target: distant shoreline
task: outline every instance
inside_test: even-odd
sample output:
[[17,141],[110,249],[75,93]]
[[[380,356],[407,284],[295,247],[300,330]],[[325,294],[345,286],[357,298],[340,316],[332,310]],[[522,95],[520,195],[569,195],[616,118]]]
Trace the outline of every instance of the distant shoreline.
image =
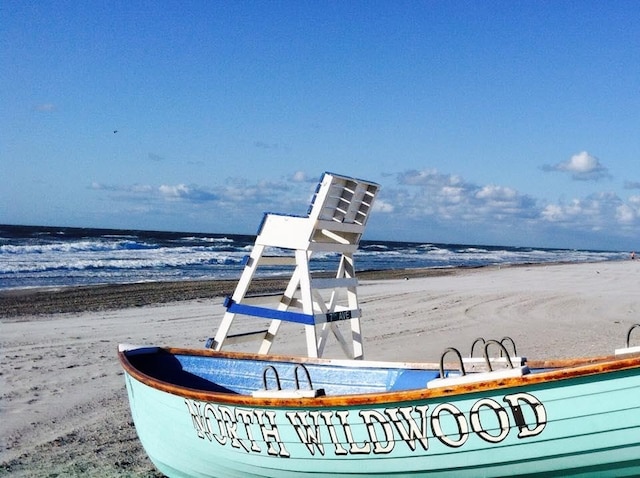
[[[147,282],[135,283],[13,289],[0,290],[0,318],[5,319],[64,313],[78,313],[90,311],[102,311],[190,300],[209,299],[231,295],[235,289],[238,279],[222,279],[218,280],[193,280],[162,282]],[[445,276],[495,268],[520,267],[535,267],[564,264],[574,264],[571,262],[544,262],[546,263],[508,264],[443,268],[389,269],[357,272],[359,281],[404,279]],[[249,293],[254,295],[276,293],[283,291],[287,283],[287,278],[260,278],[253,280]]]

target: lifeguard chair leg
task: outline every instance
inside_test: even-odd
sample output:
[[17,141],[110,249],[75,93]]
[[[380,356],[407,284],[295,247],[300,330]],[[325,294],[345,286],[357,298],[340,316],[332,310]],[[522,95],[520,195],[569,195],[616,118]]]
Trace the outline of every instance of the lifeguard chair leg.
[[353,344],[353,359],[360,360],[364,358],[363,346],[361,330],[361,326],[359,318],[351,319],[352,340]]
[[[301,300],[304,313],[312,315],[314,314],[313,296],[311,286],[311,279],[309,265],[309,260],[310,252],[303,250],[296,250],[295,254],[297,266],[299,272]],[[307,342],[307,352],[309,357],[317,358],[319,356],[318,347],[318,341],[315,324],[305,325],[305,329]]]
[[[335,323],[324,323],[322,327],[319,342],[319,353],[322,355],[328,336],[330,330],[333,333],[347,356],[354,359],[363,359],[363,347],[359,312],[357,316],[350,319],[351,332],[352,338],[352,347],[351,349]],[[344,253],[341,258],[336,277],[338,279],[351,279],[355,278],[355,270],[353,256],[349,253]],[[359,311],[359,307],[357,296],[357,286],[353,285],[349,285],[346,289],[348,309],[354,311]],[[328,311],[334,312],[338,301],[338,290],[333,290],[328,303]]]
[[[257,267],[265,248],[263,245],[255,245],[249,257],[248,262],[242,273],[232,297],[233,302],[239,303],[243,300],[248,290]],[[236,314],[230,312],[226,312],[214,338],[212,348],[220,351],[226,339]]]
[[[363,359],[364,355],[361,328],[359,313],[358,316],[351,319],[351,325],[353,349],[353,359]],[[344,254],[342,258],[342,264],[344,268],[345,277],[355,278],[355,268],[353,256],[350,254]],[[350,310],[355,310],[359,311],[359,305],[356,286],[348,286],[347,291],[348,305]]]
[[[285,291],[277,308],[279,310],[287,310],[293,300],[294,295],[300,284],[300,269],[296,267]],[[270,325],[267,333],[261,344],[258,353],[261,354],[268,354],[270,350],[276,335],[282,322],[281,320],[273,319]]]

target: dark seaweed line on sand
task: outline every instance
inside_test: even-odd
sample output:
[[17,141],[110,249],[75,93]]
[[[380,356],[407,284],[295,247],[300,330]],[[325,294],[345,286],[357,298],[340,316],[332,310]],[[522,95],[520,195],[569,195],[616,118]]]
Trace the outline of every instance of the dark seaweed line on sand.
[[[188,300],[220,298],[232,294],[237,284],[237,280],[213,280],[207,281],[158,282],[126,284],[34,289],[25,289],[0,291],[0,318],[18,318],[26,316],[76,312],[101,311]],[[358,273],[359,280],[394,279],[448,275],[457,273],[461,269],[408,269],[404,270],[365,271]],[[256,279],[252,283],[249,293],[254,295],[276,293],[283,291],[287,283],[286,279]]]

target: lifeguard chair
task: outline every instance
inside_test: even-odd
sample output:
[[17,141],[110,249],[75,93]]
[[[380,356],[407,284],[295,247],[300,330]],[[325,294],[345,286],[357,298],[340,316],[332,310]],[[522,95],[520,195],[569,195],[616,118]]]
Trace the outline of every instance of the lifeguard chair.
[[[318,185],[306,217],[265,213],[254,246],[232,296],[225,299],[226,312],[214,338],[207,341],[207,347],[220,350],[225,343],[232,343],[256,334],[262,335],[262,342],[258,354],[268,354],[282,321],[300,323],[305,327],[308,355],[312,357],[321,357],[330,331],[335,335],[346,355],[351,358],[363,359],[363,350],[360,323],[361,312],[359,308],[353,254],[357,249],[379,188],[379,184],[330,173],[324,173]],[[245,303],[245,297],[258,268],[262,266],[288,265],[292,267],[292,274],[285,291],[274,308],[258,306]],[[335,277],[311,278],[310,263],[314,253],[336,253],[340,255]],[[250,316],[271,319],[269,329],[244,334],[228,335],[233,322],[237,315]],[[352,340],[352,349],[337,328],[336,321],[350,320]],[[293,251],[293,256],[277,257],[263,255],[268,247]],[[316,325],[322,326],[319,335]]]

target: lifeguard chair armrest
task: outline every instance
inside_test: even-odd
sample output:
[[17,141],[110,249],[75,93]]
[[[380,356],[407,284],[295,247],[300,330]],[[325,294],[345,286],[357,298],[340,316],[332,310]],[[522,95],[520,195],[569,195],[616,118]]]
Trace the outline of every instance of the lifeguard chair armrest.
[[268,211],[264,213],[262,219],[258,227],[257,232],[258,236],[261,232],[266,221],[268,216],[288,217],[297,218],[308,218],[308,215],[305,216],[301,215],[281,213],[280,213]]
[[308,217],[300,216],[287,215],[265,214],[258,234],[256,240],[256,244],[293,249],[305,249],[309,242],[313,225]]

